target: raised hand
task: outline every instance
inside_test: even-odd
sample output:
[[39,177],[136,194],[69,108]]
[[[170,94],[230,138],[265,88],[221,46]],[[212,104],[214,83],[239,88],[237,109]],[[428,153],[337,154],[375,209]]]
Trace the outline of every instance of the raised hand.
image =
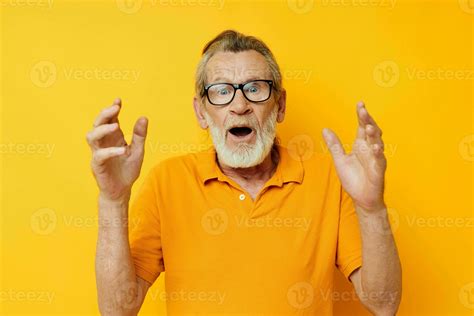
[[357,136],[353,144],[352,153],[346,154],[337,135],[329,129],[323,129],[323,136],[332,156],[338,176],[345,191],[350,195],[353,200],[355,205],[369,212],[374,212],[385,208],[383,193],[384,191],[384,177],[387,163],[384,153],[384,144],[381,137],[382,131],[367,111],[363,102],[359,102],[356,109],[358,117],[358,121]]
[[132,185],[139,176],[144,156],[144,148],[147,132],[148,120],[144,117],[139,118],[136,122],[134,127],[132,140],[131,144],[127,144],[124,138],[124,135],[119,125],[118,117],[121,107],[121,99],[116,99],[112,105],[102,110],[96,119],[93,125],[94,128],[87,134],[87,141],[92,151],[91,167],[100,191],[101,197],[111,200],[116,200],[128,197],[130,193]]

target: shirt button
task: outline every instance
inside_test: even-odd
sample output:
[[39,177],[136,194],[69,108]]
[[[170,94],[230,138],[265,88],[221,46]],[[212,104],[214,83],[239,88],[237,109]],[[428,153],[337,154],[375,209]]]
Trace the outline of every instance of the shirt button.
[[239,198],[242,202],[245,198],[245,195],[243,194],[242,193],[239,197]]

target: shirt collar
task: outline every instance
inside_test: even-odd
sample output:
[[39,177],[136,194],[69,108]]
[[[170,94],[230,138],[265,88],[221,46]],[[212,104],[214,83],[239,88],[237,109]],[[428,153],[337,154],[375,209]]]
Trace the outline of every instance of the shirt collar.
[[[269,184],[281,186],[285,183],[291,182],[302,183],[304,176],[304,170],[302,162],[293,158],[288,152],[288,149],[280,145],[276,145],[280,157],[276,171],[269,181]],[[198,171],[200,179],[204,184],[209,180],[216,179],[220,181],[225,181],[229,179],[221,171],[217,163],[217,155],[215,149],[213,148],[209,150],[201,153],[198,160]]]

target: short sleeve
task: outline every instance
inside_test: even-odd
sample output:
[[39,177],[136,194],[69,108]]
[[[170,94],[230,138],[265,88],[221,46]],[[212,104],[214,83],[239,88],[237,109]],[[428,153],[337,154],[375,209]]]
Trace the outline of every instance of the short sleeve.
[[149,172],[132,203],[130,208],[129,227],[129,240],[131,251],[131,255],[135,265],[136,275],[147,281],[151,284],[157,279],[160,273],[164,271],[164,264],[162,251],[160,219],[157,201],[157,182],[155,168]]
[[352,199],[342,187],[341,188],[339,226],[336,259],[336,267],[342,272],[346,278],[350,281],[349,276],[353,271],[362,266],[362,247],[359,224],[358,219]]

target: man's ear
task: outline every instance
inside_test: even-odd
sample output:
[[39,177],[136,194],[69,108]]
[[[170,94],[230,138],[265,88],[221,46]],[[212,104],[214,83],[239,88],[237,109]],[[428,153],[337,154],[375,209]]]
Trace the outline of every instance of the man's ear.
[[285,116],[286,110],[286,90],[284,89],[281,90],[278,102],[278,107],[277,122],[279,123],[283,122]]
[[195,96],[193,99],[193,105],[195,114],[199,124],[202,129],[207,129],[208,127],[208,125],[203,113],[204,109],[203,108],[204,105],[202,105],[200,100]]

